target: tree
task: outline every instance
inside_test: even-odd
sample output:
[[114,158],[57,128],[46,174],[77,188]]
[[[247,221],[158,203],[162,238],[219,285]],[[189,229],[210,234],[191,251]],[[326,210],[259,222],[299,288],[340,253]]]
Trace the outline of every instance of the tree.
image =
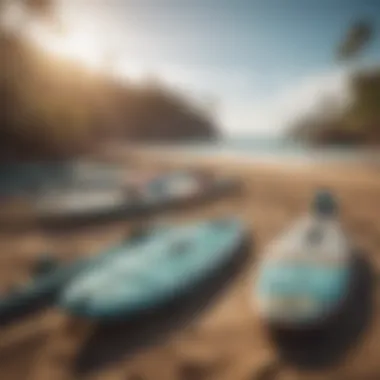
[[[319,112],[297,121],[290,131],[290,135],[314,142],[329,143],[333,142],[344,143],[380,143],[380,68],[376,67],[372,70],[355,69],[350,76],[349,81],[351,101],[342,108],[333,103],[331,99],[326,99],[321,105]],[[375,37],[375,28],[370,20],[358,20],[349,26],[336,52],[336,56],[340,62],[357,62],[357,58]]]
[[344,37],[338,48],[337,54],[338,60],[348,60],[357,57],[363,50],[373,39],[375,33],[373,25],[371,21],[367,20],[358,20],[351,25],[346,32]]

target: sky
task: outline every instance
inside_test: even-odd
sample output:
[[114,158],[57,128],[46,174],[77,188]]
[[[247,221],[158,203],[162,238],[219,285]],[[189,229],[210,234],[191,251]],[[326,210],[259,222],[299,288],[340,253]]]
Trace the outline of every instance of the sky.
[[[380,0],[110,0],[61,0],[61,13],[68,26],[91,35],[93,48],[113,58],[114,68],[120,75],[137,79],[151,73],[201,100],[214,104],[217,120],[226,134],[234,135],[280,134],[295,117],[314,109],[321,97],[328,94],[338,97],[347,92],[347,67],[339,66],[334,60],[334,51],[351,21],[358,17],[370,17],[380,26]],[[370,65],[380,61],[380,36],[367,50],[361,62]],[[85,42],[81,50],[86,53]]]

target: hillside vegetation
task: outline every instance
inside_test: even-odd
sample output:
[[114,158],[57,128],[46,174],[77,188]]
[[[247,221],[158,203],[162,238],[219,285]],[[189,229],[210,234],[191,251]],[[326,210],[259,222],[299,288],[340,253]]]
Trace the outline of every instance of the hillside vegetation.
[[319,113],[300,119],[292,128],[290,134],[294,137],[310,142],[320,144],[327,144],[331,143],[335,144],[366,145],[376,145],[380,144],[380,67],[369,71],[364,71],[355,73],[350,80],[351,95],[352,97],[349,103],[343,108],[338,108],[334,109],[334,102],[330,103],[326,102],[325,106],[320,108]]
[[119,81],[105,72],[94,72],[77,63],[48,54],[17,32],[10,32],[2,28],[0,34],[0,157],[3,160],[63,157],[87,151],[111,139],[130,141],[175,141],[187,139],[210,139],[218,137],[217,129],[210,114],[202,107],[197,106],[188,99],[156,80],[147,80],[143,83],[137,84]]
[[[320,144],[325,144],[380,145],[380,66],[374,67],[370,70],[357,69],[352,72],[349,81],[350,100],[343,108],[335,103],[333,99],[325,99],[318,112],[298,120],[291,128],[290,135],[308,142]],[[373,28],[370,23],[358,21],[349,28],[346,36],[338,48],[337,55],[341,61],[355,60],[365,46],[373,37]]]

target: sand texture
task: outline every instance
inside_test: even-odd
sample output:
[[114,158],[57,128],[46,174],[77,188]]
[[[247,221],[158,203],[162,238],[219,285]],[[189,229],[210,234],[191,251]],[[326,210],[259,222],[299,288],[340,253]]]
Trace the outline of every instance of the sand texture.
[[[151,220],[183,221],[216,216],[237,215],[244,220],[252,236],[252,244],[244,264],[228,283],[224,284],[202,300],[189,300],[187,306],[174,306],[171,310],[131,323],[107,327],[99,327],[85,321],[73,320],[53,309],[28,318],[13,326],[0,328],[0,378],[6,380],[76,380],[80,379],[107,380],[290,380],[352,380],[380,380],[380,283],[376,282],[380,268],[380,172],[366,167],[317,167],[291,168],[219,163],[206,164],[224,175],[233,175],[243,180],[242,193],[206,205],[173,211],[156,216]],[[340,339],[346,342],[329,355],[337,357],[329,367],[313,364],[306,366],[295,355],[282,354],[256,315],[251,293],[254,280],[257,260],[267,244],[296,218],[306,211],[314,190],[320,187],[328,187],[337,193],[342,211],[342,221],[349,235],[361,250],[365,262],[372,276],[370,288],[366,306],[356,307],[366,313],[359,327],[355,324],[356,310],[343,318],[340,325],[351,323],[348,330],[316,342],[326,353]],[[34,259],[42,252],[52,252],[64,260],[95,253],[103,247],[124,237],[133,223],[129,222],[116,222],[98,226],[59,231],[50,231],[34,228],[27,231],[2,232],[0,238],[0,287],[5,292],[12,284],[27,281]],[[306,343],[304,351],[315,349]]]

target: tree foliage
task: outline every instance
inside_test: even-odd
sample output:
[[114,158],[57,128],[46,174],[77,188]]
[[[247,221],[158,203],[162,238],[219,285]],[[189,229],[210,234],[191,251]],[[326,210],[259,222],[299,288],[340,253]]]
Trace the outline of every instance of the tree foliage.
[[373,38],[375,33],[374,27],[372,23],[368,20],[358,20],[351,25],[346,32],[344,39],[342,40],[337,52],[338,58],[342,60],[346,60],[354,58],[358,56],[365,48]]
[[330,117],[326,117],[324,108],[322,108],[318,114],[303,118],[293,125],[291,135],[308,141],[320,143],[339,143],[362,144],[380,144],[380,68],[369,71],[365,70],[353,74],[350,80],[350,89],[352,96],[352,101],[335,113]]

